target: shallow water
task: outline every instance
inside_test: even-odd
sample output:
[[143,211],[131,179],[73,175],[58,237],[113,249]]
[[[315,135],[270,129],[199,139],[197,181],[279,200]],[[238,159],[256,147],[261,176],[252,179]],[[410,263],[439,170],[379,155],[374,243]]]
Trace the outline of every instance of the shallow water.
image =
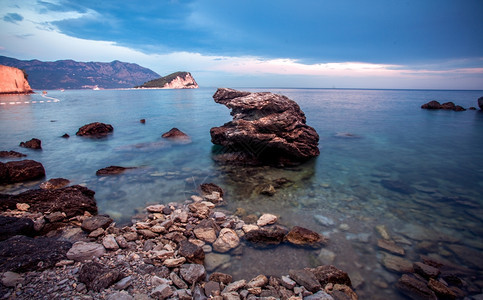
[[[483,114],[479,111],[429,111],[420,109],[420,105],[434,99],[441,102],[452,101],[464,107],[476,106],[477,98],[483,95],[483,91],[337,90],[299,89],[266,89],[289,97],[297,102],[306,114],[308,124],[316,129],[320,136],[321,156],[297,168],[248,168],[219,166],[213,160],[209,129],[231,120],[228,108],[213,102],[214,88],[194,90],[154,90],[48,91],[49,100],[38,94],[26,96],[0,96],[0,150],[13,150],[28,154],[28,158],[42,162],[49,178],[62,177],[70,179],[73,184],[85,184],[96,193],[96,199],[101,213],[108,213],[120,223],[127,222],[149,203],[163,203],[186,200],[202,182],[214,182],[226,190],[227,210],[233,212],[240,206],[250,214],[273,213],[280,216],[279,223],[289,227],[296,225],[307,227],[329,236],[330,240],[324,251],[303,249],[286,246],[265,250],[244,247],[244,251],[230,257],[230,262],[216,270],[233,273],[235,278],[252,278],[260,273],[277,275],[288,274],[288,269],[314,266],[321,263],[332,263],[349,273],[362,299],[404,299],[392,287],[400,276],[381,266],[382,252],[376,244],[380,237],[374,226],[384,225],[391,237],[406,250],[405,258],[416,262],[422,254],[440,258],[475,271],[473,286],[477,291],[482,286],[483,226]],[[101,140],[75,136],[76,129],[95,120],[114,125],[114,134]],[[176,144],[162,139],[160,135],[174,126],[191,136],[192,144]],[[280,178],[290,179],[292,183],[280,189],[271,197],[258,194],[260,186]],[[96,170],[111,165],[139,167],[117,177],[96,177]],[[19,143],[34,137],[42,139],[43,151],[18,148]],[[2,193],[18,193],[39,184],[33,183],[0,187]],[[321,216],[331,219],[332,224],[321,225]],[[59,138],[64,133],[71,135],[69,139]],[[457,245],[464,245],[465,254]],[[138,122],[146,118],[146,125]]]

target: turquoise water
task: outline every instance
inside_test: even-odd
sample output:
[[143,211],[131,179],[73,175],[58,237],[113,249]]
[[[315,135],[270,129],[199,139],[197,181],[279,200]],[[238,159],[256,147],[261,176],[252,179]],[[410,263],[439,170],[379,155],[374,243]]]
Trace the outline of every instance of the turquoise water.
[[[260,274],[287,274],[289,268],[300,268],[321,263],[331,263],[349,272],[362,299],[401,299],[393,286],[400,275],[389,271],[381,265],[383,253],[375,244],[380,237],[374,226],[384,225],[393,240],[406,250],[405,258],[416,262],[422,254],[443,259],[476,272],[476,280],[470,284],[475,290],[481,289],[483,267],[480,263],[483,251],[483,111],[430,111],[419,109],[422,104],[434,99],[441,102],[451,101],[466,108],[477,105],[477,98],[483,96],[483,91],[264,89],[285,95],[299,103],[307,118],[307,123],[316,129],[320,136],[320,156],[302,166],[288,169],[231,167],[218,165],[212,160],[213,148],[208,130],[231,120],[228,108],[213,102],[214,87],[194,90],[154,90],[48,91],[49,100],[38,94],[26,96],[0,96],[0,150],[14,150],[28,154],[28,158],[42,162],[49,178],[61,177],[70,179],[73,184],[84,184],[95,191],[100,212],[110,214],[120,223],[126,223],[149,203],[164,203],[186,200],[202,182],[214,182],[226,190],[227,210],[233,212],[240,206],[250,214],[273,213],[280,216],[280,223],[288,226],[301,225],[327,235],[330,240],[325,252],[283,246],[263,251],[248,247],[230,258],[230,262],[216,270],[233,273],[235,278],[249,278]],[[96,121],[114,125],[114,134],[104,139],[92,139],[74,136],[80,126]],[[161,138],[161,134],[176,126],[192,138],[191,144],[174,144]],[[260,187],[282,177],[292,180],[291,184],[279,189],[273,197],[258,194]],[[96,177],[96,170],[112,165],[138,168],[116,177]],[[19,143],[34,137],[42,139],[43,151],[18,148]],[[39,183],[0,187],[2,193],[19,193]],[[320,222],[321,216],[330,219],[329,223]],[[65,133],[71,135],[69,139],[59,138]],[[138,122],[146,118],[146,125]]]

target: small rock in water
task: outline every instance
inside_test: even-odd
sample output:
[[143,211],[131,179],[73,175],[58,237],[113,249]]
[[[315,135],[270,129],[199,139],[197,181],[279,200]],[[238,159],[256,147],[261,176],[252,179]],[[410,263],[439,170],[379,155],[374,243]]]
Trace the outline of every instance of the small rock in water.
[[319,261],[325,265],[332,265],[336,257],[336,254],[333,252],[325,248],[320,250],[318,257]]
[[375,226],[375,228],[376,230],[382,238],[386,240],[390,240],[391,239],[389,234],[388,233],[385,225],[379,225]]
[[394,242],[382,239],[379,239],[377,243],[378,247],[382,249],[386,250],[394,254],[400,255],[403,256],[405,255],[405,252],[403,248],[395,244]]
[[321,225],[326,226],[331,226],[335,224],[333,220],[331,218],[321,215],[314,215],[314,219],[317,220],[315,221]]
[[264,214],[258,219],[257,224],[259,226],[264,226],[276,223],[278,218],[274,215],[270,214]]
[[240,243],[239,238],[235,231],[231,229],[227,228],[222,228],[217,239],[213,244],[213,249],[218,252],[222,252],[223,253],[229,251],[229,250],[237,247]]
[[401,257],[389,254],[385,254],[382,260],[382,262],[383,266],[392,271],[393,271],[401,273],[409,273],[413,271],[413,264],[409,261]]

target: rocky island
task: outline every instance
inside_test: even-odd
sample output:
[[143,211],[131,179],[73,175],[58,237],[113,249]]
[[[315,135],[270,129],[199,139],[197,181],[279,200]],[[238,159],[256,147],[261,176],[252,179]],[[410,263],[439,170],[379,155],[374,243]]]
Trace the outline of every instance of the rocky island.
[[17,68],[1,65],[0,66],[0,94],[27,94],[34,93],[30,86],[27,80],[27,74],[21,70]]
[[134,87],[137,88],[152,88],[173,89],[190,89],[199,87],[192,75],[188,72],[176,72],[166,76],[146,82],[139,86]]

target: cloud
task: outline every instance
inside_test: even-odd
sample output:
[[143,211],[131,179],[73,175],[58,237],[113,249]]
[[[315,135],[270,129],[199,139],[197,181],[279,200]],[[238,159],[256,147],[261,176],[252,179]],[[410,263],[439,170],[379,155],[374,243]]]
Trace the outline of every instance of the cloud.
[[3,18],[4,21],[16,24],[24,19],[20,14],[14,13],[7,13]]

